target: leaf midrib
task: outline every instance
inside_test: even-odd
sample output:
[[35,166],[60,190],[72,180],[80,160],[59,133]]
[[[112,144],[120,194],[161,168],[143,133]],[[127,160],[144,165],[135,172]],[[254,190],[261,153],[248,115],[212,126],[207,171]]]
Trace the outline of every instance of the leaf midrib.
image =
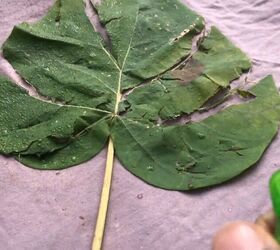
[[[119,78],[117,86],[116,100],[114,112],[114,116],[116,116],[118,115],[118,111],[119,105],[121,101],[122,96],[121,89],[122,78],[123,72],[128,56],[131,49],[131,47],[135,31],[137,24],[139,13],[140,12],[138,12],[135,19],[134,27],[130,40],[125,56],[123,60],[122,66],[120,69],[120,67],[116,65],[119,71]],[[111,60],[111,56],[108,55]]]

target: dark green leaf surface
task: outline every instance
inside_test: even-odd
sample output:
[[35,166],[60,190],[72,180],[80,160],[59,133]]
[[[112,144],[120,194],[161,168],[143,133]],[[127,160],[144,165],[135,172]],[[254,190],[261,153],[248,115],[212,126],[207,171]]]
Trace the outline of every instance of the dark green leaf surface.
[[108,124],[109,114],[89,108],[84,108],[76,106],[57,105],[41,101],[29,96],[26,92],[10,82],[1,77],[0,106],[1,113],[0,126],[0,152],[4,154],[14,155],[25,164],[35,168],[48,169],[58,169],[77,164],[90,159],[104,147],[109,134]]
[[184,125],[166,126],[157,124],[157,120],[174,119],[184,114],[190,114],[202,108],[205,103],[250,68],[250,62],[246,55],[232,44],[215,26],[199,45],[197,51],[193,51],[193,40],[204,28],[203,19],[176,0],[103,0],[101,5],[95,6],[101,22],[108,32],[110,43],[106,43],[94,29],[85,13],[85,7],[82,0],[58,0],[45,17],[40,21],[34,24],[23,23],[15,27],[3,47],[3,54],[18,72],[39,94],[38,98],[31,97],[28,93],[5,78],[0,77],[0,153],[13,156],[27,166],[40,169],[61,169],[79,164],[95,156],[106,144],[111,135],[118,158],[128,170],[150,184],[166,189],[185,190],[213,185],[227,180],[237,175],[258,161],[276,133],[279,120],[279,96],[272,80],[269,76],[249,91],[255,99],[247,103],[231,107],[201,122]]

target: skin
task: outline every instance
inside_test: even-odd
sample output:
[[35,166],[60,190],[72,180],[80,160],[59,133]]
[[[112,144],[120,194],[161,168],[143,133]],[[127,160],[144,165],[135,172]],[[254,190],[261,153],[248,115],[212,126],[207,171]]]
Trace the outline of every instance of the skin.
[[274,228],[276,219],[274,213],[270,211],[258,217],[255,223],[243,222],[235,222],[228,224],[224,226],[218,231],[214,237],[213,242],[212,249],[215,250],[280,250],[280,247],[273,237]]

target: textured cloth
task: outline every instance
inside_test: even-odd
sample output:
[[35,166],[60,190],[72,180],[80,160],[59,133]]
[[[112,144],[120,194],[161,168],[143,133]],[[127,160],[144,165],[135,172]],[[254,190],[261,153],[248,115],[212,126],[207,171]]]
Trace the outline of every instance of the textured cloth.
[[[268,181],[272,172],[278,168],[280,149],[280,139],[278,135],[259,163],[241,176],[220,186],[200,191],[188,193],[161,190],[146,184],[129,173],[116,160],[114,171],[113,182],[104,243],[104,250],[136,250],[141,249],[182,250],[210,250],[213,233],[224,223],[235,220],[246,220],[253,221],[258,214],[265,211],[271,206],[268,191]],[[105,165],[106,149],[95,158],[82,165],[61,171],[43,171],[33,170],[24,166],[12,159],[0,157],[0,250],[90,250],[97,212]],[[229,1],[217,0],[183,0],[187,5],[206,18],[209,23],[215,25],[249,56],[255,65],[249,78],[252,82],[268,74],[272,74],[280,87],[280,9],[279,0],[233,0]],[[52,0],[0,0],[0,44],[8,38],[13,26],[23,21],[34,21],[43,15],[52,4]],[[0,61],[0,73],[8,75],[16,81],[20,80],[8,63],[1,56]]]

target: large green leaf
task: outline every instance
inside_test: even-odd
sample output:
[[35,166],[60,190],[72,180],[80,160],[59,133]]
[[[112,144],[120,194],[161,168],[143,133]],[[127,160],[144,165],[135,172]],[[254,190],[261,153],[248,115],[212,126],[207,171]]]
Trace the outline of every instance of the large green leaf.
[[128,170],[148,183],[165,189],[185,190],[213,185],[227,180],[237,175],[257,162],[277,132],[280,113],[280,97],[271,77],[267,77],[249,91],[255,98],[246,103],[232,106],[217,114],[200,122],[181,125],[168,126],[158,122],[164,120],[174,120],[183,115],[192,113],[200,109],[213,97],[222,90],[228,88],[230,83],[250,68],[250,62],[246,55],[232,44],[216,27],[212,28],[207,37],[198,40],[198,48],[196,52],[193,48],[194,38],[205,29],[203,19],[176,0],[103,0],[101,5],[95,6],[101,22],[105,27],[110,38],[110,42],[105,42],[92,26],[85,13],[83,0],[58,0],[45,17],[34,25],[24,23],[15,27],[3,47],[4,56],[24,79],[37,91],[38,97],[33,97],[4,77],[0,77],[0,150],[2,154],[13,156],[27,166],[40,169],[61,169],[79,164],[93,157],[106,145],[108,138],[112,138],[117,156]]

